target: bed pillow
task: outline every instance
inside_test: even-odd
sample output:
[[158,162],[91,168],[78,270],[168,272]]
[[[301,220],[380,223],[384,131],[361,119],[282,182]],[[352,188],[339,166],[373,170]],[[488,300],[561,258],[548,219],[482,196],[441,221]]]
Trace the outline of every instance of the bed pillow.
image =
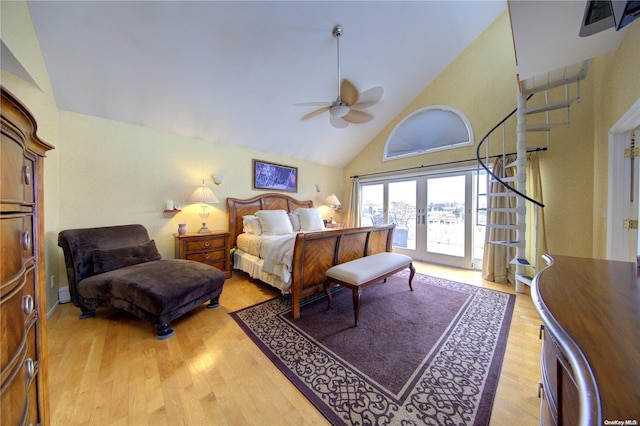
[[256,212],[256,216],[259,220],[263,235],[279,235],[291,233],[293,232],[292,224],[290,219],[285,210],[261,210]]
[[293,231],[295,232],[299,232],[300,230],[300,221],[299,216],[297,212],[291,212],[288,214],[291,222]]
[[151,261],[160,260],[161,256],[153,239],[148,242],[134,246],[129,246],[111,249],[95,249],[92,256],[94,263],[94,273],[99,274],[134,265]]
[[303,232],[319,231],[325,229],[324,222],[321,214],[319,210],[315,208],[300,208],[297,210],[300,221],[300,230]]
[[254,215],[247,215],[243,217],[243,232],[250,234],[259,236],[262,235],[262,230],[259,219]]

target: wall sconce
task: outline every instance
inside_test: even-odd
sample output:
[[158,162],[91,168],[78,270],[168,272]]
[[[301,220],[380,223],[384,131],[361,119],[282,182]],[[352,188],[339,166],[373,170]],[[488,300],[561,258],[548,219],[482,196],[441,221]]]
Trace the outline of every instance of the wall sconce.
[[211,176],[215,185],[219,185],[222,183],[223,179],[223,175],[221,174],[215,174]]
[[330,223],[335,223],[333,218],[335,210],[337,210],[341,205],[340,201],[334,193],[330,193],[326,199],[326,203],[330,205],[331,209]]
[[202,185],[197,188],[193,193],[187,202],[196,204],[197,203],[201,204],[201,212],[199,213],[202,223],[202,227],[197,233],[208,233],[212,232],[206,227],[206,221],[209,215],[208,208],[208,204],[213,203],[218,203],[219,201],[210,188],[205,185],[203,179]]

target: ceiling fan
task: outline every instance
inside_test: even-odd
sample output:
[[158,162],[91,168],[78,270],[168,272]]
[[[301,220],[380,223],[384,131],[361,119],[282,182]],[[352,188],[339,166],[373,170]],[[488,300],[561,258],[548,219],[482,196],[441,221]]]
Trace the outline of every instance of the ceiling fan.
[[341,80],[340,67],[340,38],[343,32],[342,26],[336,25],[332,31],[332,35],[337,39],[337,69],[338,95],[335,101],[331,102],[311,102],[296,104],[302,106],[320,106],[322,107],[303,116],[301,120],[309,119],[328,111],[331,125],[337,128],[343,128],[347,127],[349,123],[364,123],[374,119],[372,115],[361,110],[370,108],[380,101],[383,95],[383,91],[382,87],[373,87],[359,94],[358,91],[350,81],[346,79]]

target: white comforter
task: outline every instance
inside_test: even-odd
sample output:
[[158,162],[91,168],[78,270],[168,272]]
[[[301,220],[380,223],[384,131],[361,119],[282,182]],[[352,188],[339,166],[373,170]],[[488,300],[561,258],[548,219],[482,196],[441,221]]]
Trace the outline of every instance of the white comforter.
[[234,255],[234,267],[248,273],[252,277],[260,280],[280,289],[284,293],[289,293],[292,267],[293,250],[296,233],[274,236],[258,236],[247,234],[240,234],[237,239],[237,245],[238,249]]
[[296,233],[290,234],[278,239],[268,239],[264,241],[262,245],[266,245],[269,247],[265,247],[263,271],[269,273],[275,273],[277,267],[280,266],[291,272],[291,268],[293,256],[293,251]]

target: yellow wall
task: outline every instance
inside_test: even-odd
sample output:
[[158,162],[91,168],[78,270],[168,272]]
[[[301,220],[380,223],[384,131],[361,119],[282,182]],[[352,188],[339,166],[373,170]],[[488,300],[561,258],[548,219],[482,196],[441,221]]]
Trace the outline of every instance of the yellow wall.
[[[0,37],[2,41],[26,70],[37,86],[3,70],[0,73],[0,83],[22,102],[34,116],[38,125],[37,134],[41,139],[54,146],[59,146],[58,131],[58,113],[48,76],[26,1],[0,1]],[[45,249],[46,254],[57,251],[55,231],[59,225],[58,218],[59,192],[58,178],[59,157],[56,149],[48,152],[44,165],[45,177],[44,189]],[[45,256],[45,274],[50,284],[50,275],[58,275],[58,263],[54,256]],[[48,308],[52,307],[57,299],[57,288],[59,284],[58,279],[53,288],[47,285],[47,301]]]
[[[227,231],[226,197],[248,198],[265,191],[252,191],[252,158],[298,167],[299,178],[297,198],[313,200],[327,219],[330,213],[324,199],[332,191],[342,200],[342,169],[218,143],[58,110],[32,23],[27,3],[23,1],[0,2],[2,21],[1,39],[34,80],[38,87],[5,71],[1,75],[1,83],[30,109],[39,125],[38,136],[55,147],[45,161],[45,254],[47,285],[54,276],[55,288],[47,288],[47,306],[50,310],[57,301],[57,288],[66,285],[66,273],[61,249],[57,247],[57,235],[60,230],[78,227],[89,227],[131,223],[145,224],[163,257],[174,258],[173,237],[180,223],[188,223],[188,231],[198,231],[200,224],[197,206],[186,206],[187,199],[204,178],[221,203],[213,206],[207,223],[210,229]],[[185,207],[181,213],[167,214],[162,212],[168,199]],[[218,172],[224,173],[224,182],[216,187],[210,176]],[[320,192],[316,192],[316,185],[320,185]]]
[[[199,205],[188,205],[187,200],[202,180],[213,190],[220,203],[210,206],[207,224],[211,230],[228,230],[226,197],[248,198],[265,192],[252,190],[252,158],[298,167],[298,193],[291,195],[297,198],[313,200],[315,205],[324,209],[325,217],[330,216],[325,202],[328,192],[340,191],[342,170],[336,168],[233,146],[74,113],[60,111],[60,138],[64,143],[59,144],[58,151],[64,168],[59,183],[63,189],[60,206],[60,229],[132,223],[141,223],[145,225],[156,242],[163,257],[174,257],[173,235],[177,230],[179,223],[186,223],[188,232],[195,232],[200,228]],[[181,213],[163,213],[167,200],[172,200],[183,208]],[[210,176],[216,172],[224,175],[223,182],[217,187]],[[316,192],[315,184],[320,184],[321,192]]]
[[516,70],[508,17],[505,13],[427,87],[358,154],[345,168],[345,194],[350,187],[349,176],[392,170],[469,158],[475,158],[475,146],[464,147],[435,153],[387,161],[382,161],[384,149],[388,136],[398,123],[411,113],[426,106],[435,105],[444,105],[452,107],[463,113],[471,123],[476,141],[480,138],[515,107],[515,95],[517,87]]
[[[633,22],[619,51],[593,61],[593,68],[581,86],[581,102],[571,106],[570,128],[558,128],[551,132],[550,151],[539,153],[545,206],[544,210],[549,253],[585,257],[603,257],[606,238],[606,218],[601,217],[601,205],[606,206],[607,195],[606,152],[606,131],[638,97],[640,89],[638,68],[640,64],[638,44],[640,22]],[[489,130],[517,106],[516,68],[509,20],[506,12],[427,87],[358,154],[344,169],[344,193],[350,195],[350,176],[397,170],[475,157],[475,146],[383,162],[384,148],[390,133],[403,118],[422,107],[433,105],[448,105],[460,110],[469,120],[473,128],[476,145]],[[511,140],[515,147],[515,135]]]
[[594,227],[593,256],[599,258],[605,258],[606,252],[607,217],[604,213],[607,207],[608,151],[608,133],[611,128],[629,109],[636,102],[640,99],[640,31],[640,20],[635,20],[629,27],[627,34],[617,51],[594,59],[591,72],[595,87],[594,106],[595,113],[593,142],[595,155],[594,168],[594,200],[593,213]]

